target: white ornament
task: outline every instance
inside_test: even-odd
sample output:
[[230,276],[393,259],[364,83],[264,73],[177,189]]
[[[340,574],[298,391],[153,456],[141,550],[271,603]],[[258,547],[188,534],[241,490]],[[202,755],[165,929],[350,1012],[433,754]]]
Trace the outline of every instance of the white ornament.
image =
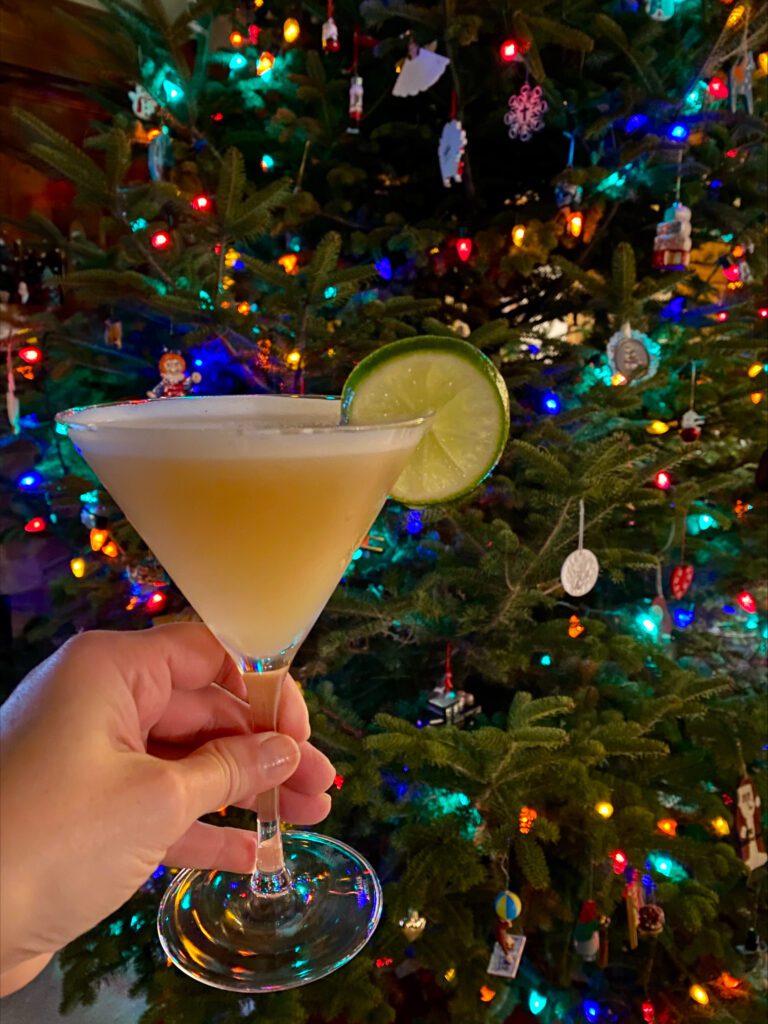
[[608,340],[607,355],[612,374],[620,374],[627,382],[639,382],[647,380],[654,376],[657,371],[659,362],[659,346],[646,335],[639,331],[632,329],[628,322]]
[[509,109],[504,118],[505,124],[509,126],[509,138],[527,141],[537,132],[544,128],[544,115],[548,109],[548,103],[544,100],[541,86],[535,86],[532,90],[529,84],[525,83],[522,87],[519,94],[510,96],[509,101]]
[[324,51],[334,53],[338,52],[340,46],[338,34],[338,29],[334,19],[330,16],[323,24],[321,32],[322,47]]
[[426,90],[436,83],[442,75],[450,62],[448,58],[434,52],[430,48],[420,47],[411,40],[409,44],[409,52],[396,79],[392,92],[394,96],[407,97],[416,95]]
[[462,179],[462,159],[467,140],[466,132],[462,128],[461,121],[454,119],[445,124],[442,131],[438,147],[438,152],[440,171],[445,187],[450,187],[453,182],[460,183]]
[[350,122],[347,128],[347,132],[351,134],[359,134],[359,127],[363,113],[364,90],[362,77],[354,75],[350,79],[349,102],[348,113]]
[[128,96],[132,103],[132,109],[134,114],[141,120],[150,120],[158,108],[158,104],[148,91],[141,84],[137,84],[133,90],[129,91]]
[[597,581],[599,573],[599,564],[597,558],[592,551],[583,547],[583,542],[585,511],[583,499],[579,504],[579,524],[578,547],[567,556],[561,568],[560,578],[563,588],[568,595],[575,597],[580,597],[590,592],[594,587]]

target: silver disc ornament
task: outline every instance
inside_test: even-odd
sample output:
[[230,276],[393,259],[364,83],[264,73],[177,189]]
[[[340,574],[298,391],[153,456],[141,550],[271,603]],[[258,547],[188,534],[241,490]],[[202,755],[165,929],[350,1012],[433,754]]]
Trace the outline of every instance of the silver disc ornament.
[[570,553],[565,560],[561,569],[561,582],[565,592],[571,596],[578,597],[584,596],[593,589],[597,581],[599,573],[599,564],[597,558],[593,552],[585,548],[581,548]]

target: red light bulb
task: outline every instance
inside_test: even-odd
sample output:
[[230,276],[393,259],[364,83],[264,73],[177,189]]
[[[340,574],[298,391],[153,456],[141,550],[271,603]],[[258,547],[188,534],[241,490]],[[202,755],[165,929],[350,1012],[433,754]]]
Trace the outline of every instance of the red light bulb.
[[30,364],[35,364],[39,363],[42,357],[42,354],[40,350],[33,346],[25,346],[19,350],[19,355],[21,359]]
[[151,613],[160,611],[166,606],[167,598],[165,594],[159,591],[154,591],[148,598],[146,602],[146,610]]
[[715,75],[708,84],[707,89],[710,96],[716,99],[726,99],[729,95],[729,90],[725,79],[718,75]]
[[654,478],[654,482],[656,487],[662,490],[668,490],[672,483],[671,475],[666,471],[662,470],[657,472]]
[[514,61],[518,52],[518,46],[514,39],[506,39],[501,45],[500,50],[500,54],[503,61],[508,63]]
[[248,27],[248,33],[249,41],[255,46],[258,42],[261,29],[257,24],[250,24]]
[[738,154],[738,149],[733,148],[726,151],[725,154],[726,158],[732,159],[736,158]]
[[462,262],[467,262],[471,257],[473,246],[472,240],[468,238],[459,238],[456,242],[457,255]]
[[740,268],[737,263],[722,267],[724,275],[729,282],[738,282],[741,278]]
[[758,316],[763,319],[768,319],[768,307],[762,307],[758,309]]
[[724,310],[720,310],[715,316],[716,320],[720,322],[725,322],[728,318],[728,312]]
[[203,194],[199,194],[193,198],[190,202],[191,207],[198,212],[210,212],[211,203],[209,197]]
[[170,235],[166,232],[161,230],[154,233],[151,237],[151,245],[158,250],[164,250],[169,248],[172,244]]
[[622,874],[625,870],[627,866],[627,858],[625,853],[621,850],[614,850],[610,855],[611,860],[614,873],[618,875]]
[[333,784],[337,790],[340,790],[344,784],[345,780],[344,776],[337,773],[334,777]]
[[224,118],[224,114],[219,111],[211,114],[211,119],[216,122],[221,122]]
[[647,1000],[643,1003],[641,1008],[643,1019],[647,1024],[654,1024],[655,1020],[655,1009],[653,1003]]
[[752,614],[757,611],[757,605],[755,599],[751,593],[747,591],[742,591],[737,595],[736,599],[741,608],[748,613]]
[[34,517],[25,524],[24,528],[25,532],[32,533],[40,533],[46,529],[46,523],[44,519],[40,517]]

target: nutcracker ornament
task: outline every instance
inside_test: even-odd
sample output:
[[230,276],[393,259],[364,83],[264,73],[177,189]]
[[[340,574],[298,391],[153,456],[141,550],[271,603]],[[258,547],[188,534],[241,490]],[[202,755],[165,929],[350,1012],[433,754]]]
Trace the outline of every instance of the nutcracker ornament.
[[607,924],[607,918],[601,916],[598,912],[596,901],[589,899],[582,903],[574,930],[573,941],[575,950],[585,963],[596,962],[600,953],[601,937],[601,931]]
[[349,124],[346,131],[351,134],[359,134],[361,120],[363,113],[363,100],[364,94],[362,77],[354,73],[350,79],[349,100],[349,107],[348,111],[349,119]]
[[188,393],[192,386],[202,379],[200,374],[196,372],[186,374],[186,362],[181,353],[174,351],[167,351],[161,357],[159,361],[160,382],[151,390],[146,393],[149,398],[164,398],[179,397]]
[[321,34],[322,48],[324,53],[337,53],[340,48],[338,29],[333,16],[334,12],[334,7],[333,0],[328,0],[327,14],[327,18],[322,27]]
[[681,203],[676,202],[664,212],[664,220],[657,225],[652,260],[652,266],[656,269],[671,271],[679,271],[687,269],[690,263],[691,241],[691,210]]
[[741,858],[751,872],[765,865],[768,860],[768,854],[762,832],[760,808],[761,804],[760,798],[750,777],[745,774],[741,779],[737,791],[737,804],[735,814],[736,835],[739,841]]

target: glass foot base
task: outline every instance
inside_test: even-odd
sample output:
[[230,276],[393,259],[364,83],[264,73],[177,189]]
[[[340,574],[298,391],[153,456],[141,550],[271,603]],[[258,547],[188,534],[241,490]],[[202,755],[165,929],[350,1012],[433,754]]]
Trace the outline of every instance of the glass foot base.
[[283,838],[286,864],[291,876],[291,889],[282,896],[255,897],[250,888],[251,876],[216,871],[185,870],[176,875],[162,900],[158,920],[159,937],[166,954],[179,969],[198,981],[217,988],[246,993],[269,992],[293,988],[318,980],[344,965],[361,950],[373,934],[381,915],[382,899],[379,881],[367,861],[345,844],[321,835],[303,832],[285,832]]

